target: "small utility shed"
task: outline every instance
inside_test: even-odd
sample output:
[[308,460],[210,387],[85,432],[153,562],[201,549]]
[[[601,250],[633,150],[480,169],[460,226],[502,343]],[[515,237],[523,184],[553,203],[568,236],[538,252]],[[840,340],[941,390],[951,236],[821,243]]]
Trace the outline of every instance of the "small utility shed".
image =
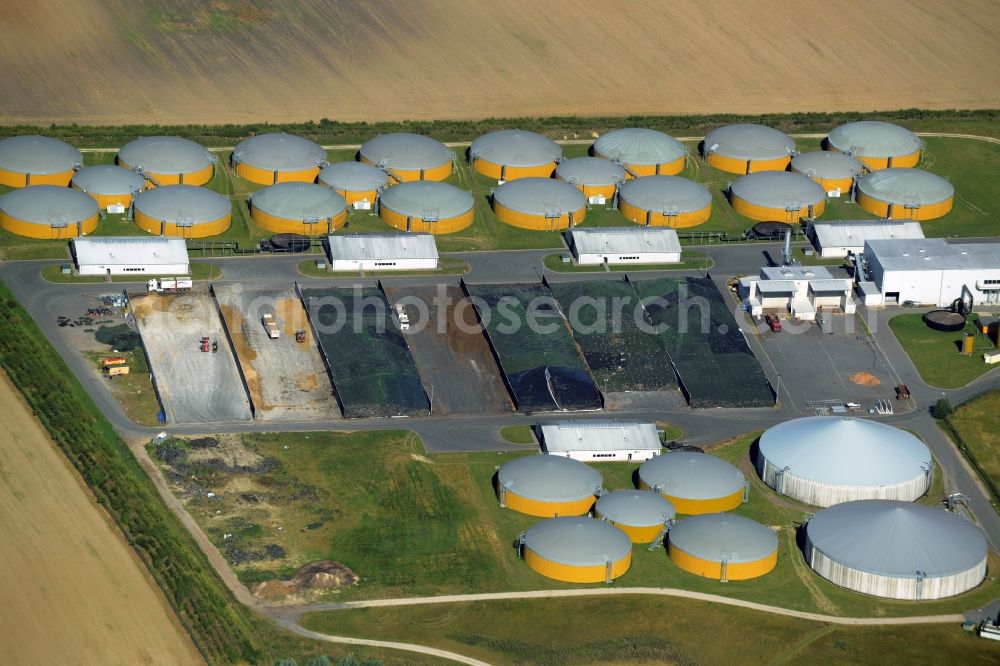
[[610,421],[577,421],[537,425],[543,451],[548,454],[584,461],[646,461],[660,454],[662,445],[655,424],[649,423]]
[[396,234],[341,234],[327,236],[331,271],[375,270],[409,270],[434,269],[438,267],[439,257],[434,236],[426,233],[400,233]]
[[591,265],[606,263],[613,264],[675,263],[681,262],[681,248],[676,231],[671,228],[643,227],[628,226],[630,227],[572,228],[566,234],[567,242],[578,264]]
[[820,222],[812,224],[809,234],[819,255],[826,258],[846,257],[850,254],[859,254],[863,251],[865,242],[869,240],[904,239],[923,239],[924,235],[920,223],[911,221],[866,220],[846,220],[842,221]]
[[76,238],[71,240],[70,247],[74,262],[80,275],[127,275],[136,274],[163,275],[184,275],[191,272],[185,239],[161,236],[153,237],[127,237],[98,237]]

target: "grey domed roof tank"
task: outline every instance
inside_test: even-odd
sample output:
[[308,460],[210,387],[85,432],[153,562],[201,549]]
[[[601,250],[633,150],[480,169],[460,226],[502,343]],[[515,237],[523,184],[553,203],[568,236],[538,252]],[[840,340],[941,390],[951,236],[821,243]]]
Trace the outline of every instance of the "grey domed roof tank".
[[377,166],[385,170],[399,182],[422,180],[442,181],[451,174],[454,155],[449,149],[439,142],[428,137],[412,133],[391,133],[377,136],[365,142],[358,151],[361,161]]
[[231,161],[236,170],[237,175],[259,184],[270,184],[287,181],[312,182],[319,170],[327,161],[326,151],[319,145],[307,139],[285,133],[268,133],[250,137],[240,142],[233,151]]
[[719,458],[708,454],[684,451],[675,451],[652,458],[639,467],[638,476],[641,489],[655,489],[673,504],[678,513],[685,514],[713,513],[734,508],[743,503],[746,489],[746,478],[738,468]]
[[645,176],[628,181],[621,186],[619,192],[619,209],[623,216],[636,223],[652,226],[684,227],[697,225],[707,220],[711,212],[712,195],[705,186],[685,178],[674,176]]
[[72,177],[74,169],[80,167],[83,161],[81,152],[69,144],[53,138],[35,135],[11,136],[0,141],[0,184],[12,187],[24,187],[34,185],[67,185]]
[[524,558],[529,567],[548,577],[568,582],[611,582],[630,568],[632,544],[624,532],[608,523],[584,517],[557,517],[541,521],[527,530],[521,538]]
[[151,136],[133,140],[121,148],[117,157],[119,166],[139,171],[155,185],[169,185],[173,184],[200,185],[207,183],[212,176],[215,159],[211,152],[199,144],[184,138],[168,136]]
[[664,133],[655,130],[642,128],[620,128],[599,136],[593,146],[594,155],[623,164],[636,176],[659,175],[675,175],[683,170],[687,149],[684,144]]
[[607,197],[613,196],[618,185],[626,180],[626,169],[620,165],[607,160],[593,157],[577,157],[561,161],[555,170],[555,175],[559,180],[572,184],[582,191],[586,197],[598,195]]
[[758,577],[767,573],[775,567],[777,561],[778,539],[772,530],[750,519],[733,514],[715,513],[685,518],[672,526],[668,534],[668,550],[671,560],[681,568],[691,573],[719,580],[740,580]]
[[932,219],[945,214],[951,210],[956,189],[950,182],[938,175],[918,169],[908,168],[887,168],[870,173],[859,180],[857,186],[857,200],[860,206],[868,211],[883,217],[900,218],[919,220]]
[[529,177],[506,182],[493,192],[492,200],[493,207],[498,219],[514,226],[541,230],[571,227],[582,222],[586,213],[587,200],[580,190],[566,182],[549,178]]
[[187,237],[201,237],[219,234],[229,227],[232,205],[228,198],[211,190],[188,185],[171,185],[146,190],[134,198],[135,224],[149,233],[167,235],[179,235]]
[[134,195],[142,191],[145,186],[146,181],[140,174],[114,165],[102,164],[83,168],[75,173],[70,184],[75,188],[95,198],[103,209],[110,203],[118,203],[127,207],[131,202]]
[[428,181],[412,181],[394,185],[382,191],[379,201],[379,212],[384,221],[400,230],[409,231],[424,231],[432,233],[449,233],[469,226],[472,222],[474,202],[470,193],[447,183]]
[[743,174],[761,171],[784,171],[795,151],[795,141],[784,132],[758,124],[741,123],[724,126],[707,133],[702,144],[702,154],[711,166],[732,173]]
[[779,221],[794,222],[803,217],[819,217],[825,208],[827,193],[825,188],[807,176],[801,174],[781,171],[765,171],[742,176],[732,183],[729,190],[729,199],[735,211],[751,219],[763,221]]
[[644,490],[619,490],[601,496],[595,504],[594,516],[614,525],[626,533],[633,543],[649,543],[656,538],[669,522],[673,521],[676,511],[670,502],[657,493]]
[[351,203],[363,199],[374,202],[380,192],[389,185],[389,175],[380,168],[361,162],[338,162],[326,166],[319,172],[318,179],[319,183],[328,186],[341,194]]
[[518,458],[503,465],[497,473],[497,491],[501,504],[520,512],[545,517],[560,515],[579,515],[588,513],[602,484],[602,477],[598,472],[584,463],[560,456],[538,455]]
[[871,169],[879,169],[893,167],[911,167],[916,165],[919,161],[923,145],[920,139],[908,129],[882,121],[858,121],[841,125],[831,130],[826,140],[828,149],[850,154],[862,161]]
[[557,162],[562,159],[563,149],[553,141],[537,133],[516,129],[507,129],[488,133],[473,140],[469,150],[470,163],[476,171],[484,175],[504,181],[527,177],[550,177]]
[[314,236],[332,232],[336,228],[342,226],[347,214],[347,203],[344,197],[328,187],[311,183],[297,182],[284,182],[266,187],[254,193],[250,198],[251,215],[256,223],[265,228],[277,232],[302,232]]
[[841,153],[826,151],[815,151],[797,155],[791,160],[790,167],[792,172],[804,175],[819,183],[827,191],[839,189],[843,192],[849,192],[854,180],[859,177],[864,169],[864,165],[860,161],[849,155]]
[[53,185],[37,185],[14,190],[0,197],[0,222],[5,230],[27,237],[46,239],[58,239],[91,233],[97,227],[98,205],[93,198],[77,190]]

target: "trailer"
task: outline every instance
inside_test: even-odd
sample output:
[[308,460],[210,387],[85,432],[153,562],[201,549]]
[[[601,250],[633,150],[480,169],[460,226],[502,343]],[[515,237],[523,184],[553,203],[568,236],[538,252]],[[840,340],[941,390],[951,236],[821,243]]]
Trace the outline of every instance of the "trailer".
[[272,314],[268,313],[262,316],[261,320],[269,338],[272,339],[278,339],[280,336],[280,330]]
[[394,312],[401,330],[409,330],[410,321],[403,305],[401,304],[396,304],[394,308]]
[[190,291],[193,286],[193,280],[189,277],[175,277],[171,278],[153,278],[148,281],[146,290],[150,293],[180,293]]
[[110,366],[106,368],[106,373],[109,378],[113,378],[117,376],[128,375],[130,370],[129,365],[119,365],[115,366]]
[[110,356],[112,357],[107,357],[102,360],[102,365],[106,368],[110,366],[122,365],[127,363],[127,359],[122,356]]

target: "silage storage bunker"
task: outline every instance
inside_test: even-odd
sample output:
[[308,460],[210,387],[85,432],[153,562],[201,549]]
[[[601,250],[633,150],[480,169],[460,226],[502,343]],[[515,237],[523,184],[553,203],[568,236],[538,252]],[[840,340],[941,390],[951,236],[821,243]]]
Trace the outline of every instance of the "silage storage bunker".
[[133,204],[135,225],[151,234],[197,238],[212,236],[222,233],[230,227],[232,208],[229,199],[211,190],[189,185],[169,185],[148,190],[135,197]]
[[596,204],[604,204],[606,200],[613,198],[619,185],[626,180],[626,173],[624,168],[618,164],[603,159],[592,157],[578,157],[562,161],[555,169],[555,177],[576,187],[583,193],[589,203]]
[[808,177],[824,188],[827,192],[850,193],[856,180],[862,173],[864,166],[860,161],[849,155],[841,153],[826,151],[816,151],[797,155],[791,160],[790,167],[791,171]]
[[401,183],[388,188],[380,195],[378,208],[380,216],[384,222],[402,231],[425,232],[435,234],[445,234],[459,231],[468,227],[472,224],[474,214],[472,194],[450,184],[431,181],[414,181]]
[[207,149],[199,144],[184,138],[167,136],[152,136],[133,140],[121,148],[117,157],[118,166],[142,173],[150,185],[161,186],[178,184],[200,186],[210,181],[213,176],[215,158]]
[[888,168],[870,173],[859,180],[856,189],[856,200],[860,207],[870,213],[886,219],[902,219],[918,221],[931,220],[947,214],[952,210],[955,191],[953,185],[945,179],[932,173],[918,169],[906,168]]
[[586,213],[587,200],[581,191],[569,183],[554,179],[531,177],[508,182],[498,187],[493,193],[491,199],[493,211],[499,220],[512,226],[533,230],[564,230],[583,223]]
[[276,233],[294,233],[309,236],[326,235],[343,226],[348,214],[346,199],[331,189],[317,184],[301,182],[285,182],[266,187],[252,194],[249,201],[251,216],[254,222],[263,228]]
[[733,514],[713,513],[686,518],[671,526],[668,535],[668,551],[670,559],[684,571],[715,580],[726,581],[752,579],[766,574],[775,568],[777,561],[778,539],[773,530],[750,519]]
[[521,537],[522,556],[529,568],[546,577],[570,583],[609,583],[625,573],[630,568],[632,553],[632,543],[623,531],[605,522],[584,517],[557,517],[541,521],[527,530]]
[[563,154],[562,148],[551,140],[537,133],[516,129],[494,131],[479,137],[472,141],[469,151],[469,161],[474,170],[481,174],[499,181],[509,181],[529,177],[540,177],[547,178],[551,176]]
[[92,233],[98,226],[98,204],[93,198],[77,190],[55,185],[37,185],[11,191],[0,198],[0,228],[18,235],[33,238],[50,240],[71,238]]
[[887,499],[914,501],[926,493],[932,481],[932,457],[926,445],[913,435],[895,427],[874,421],[849,417],[814,416],[789,420],[770,428],[760,437],[756,452],[755,467],[760,478],[775,491],[807,504],[822,507],[860,499]]
[[825,208],[827,194],[825,189],[809,177],[796,173],[771,171],[749,174],[741,177],[730,186],[729,195],[730,203],[736,212],[751,219],[761,221],[778,221],[794,224],[805,218],[813,219],[820,216]]
[[524,514],[543,517],[584,515],[589,512],[601,487],[602,477],[598,472],[584,463],[560,456],[546,455],[538,455],[519,458],[505,464],[497,471],[496,488],[501,505]]
[[659,494],[645,490],[619,490],[601,496],[596,503],[593,516],[617,527],[625,533],[633,543],[651,543],[677,514],[673,505]]
[[628,171],[630,177],[638,177],[652,175],[675,175],[681,172],[685,165],[687,150],[683,143],[659,131],[641,128],[620,128],[600,136],[593,145],[593,155],[622,164]]
[[372,208],[377,200],[379,195],[389,184],[389,175],[380,168],[361,162],[340,162],[325,166],[318,174],[318,183],[329,187],[344,197],[348,203],[357,209],[367,210]]
[[747,174],[764,171],[784,171],[795,153],[795,141],[783,132],[763,125],[743,123],[724,126],[711,131],[703,140],[702,153],[709,165],[723,171],[739,174]]
[[422,180],[443,181],[452,173],[454,155],[448,148],[434,139],[413,133],[391,133],[374,137],[363,144],[358,152],[361,161],[385,170],[396,182],[406,182]]
[[96,200],[100,208],[104,210],[115,208],[126,208],[132,203],[134,196],[144,189],[146,182],[143,176],[135,172],[113,165],[106,164],[86,167],[76,172],[71,181],[71,187],[87,194]]
[[645,176],[628,181],[622,185],[619,191],[618,209],[627,220],[646,226],[681,228],[695,226],[703,223],[709,219],[712,209],[712,196],[708,189],[699,183],[678,176]]
[[231,157],[231,162],[237,175],[253,183],[268,185],[284,182],[314,182],[322,166],[326,165],[327,153],[321,146],[307,139],[285,133],[271,133],[253,136],[242,141],[235,147]]
[[880,597],[909,600],[933,600],[957,595],[976,587],[984,580],[987,572],[987,542],[981,530],[967,519],[942,508],[889,500],[864,500],[840,504],[820,511],[805,524],[804,556],[807,563],[816,573],[837,585],[862,593]]
[[79,150],[67,143],[53,138],[35,135],[23,135],[10,137],[0,140],[0,185],[17,188],[39,185],[51,185],[64,186],[68,185],[76,169],[81,166],[83,159]]
[[734,509],[743,503],[746,491],[746,478],[738,468],[723,460],[705,453],[682,451],[674,451],[656,457],[642,464],[638,470],[639,487],[643,490],[654,490],[671,502],[678,513],[691,515],[713,513]]
[[858,121],[841,125],[831,130],[825,142],[826,149],[852,155],[861,161],[871,170],[876,170],[894,167],[914,167],[919,163],[923,147],[921,140],[911,131],[899,126],[881,121]]

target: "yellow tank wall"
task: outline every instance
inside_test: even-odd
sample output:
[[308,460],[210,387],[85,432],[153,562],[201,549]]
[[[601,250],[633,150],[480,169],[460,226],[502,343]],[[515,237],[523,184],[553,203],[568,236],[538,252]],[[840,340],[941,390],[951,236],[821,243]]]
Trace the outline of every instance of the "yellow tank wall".
[[953,206],[953,197],[938,203],[921,206],[919,209],[907,208],[901,204],[893,205],[890,213],[890,207],[888,203],[871,197],[859,191],[856,194],[856,200],[860,207],[866,211],[884,218],[921,221],[935,219],[949,213]]
[[[793,223],[809,216],[809,209],[806,205],[797,211],[788,211],[783,208],[773,208],[752,204],[733,194],[731,198],[731,204],[736,212],[751,219],[761,221],[775,221]],[[813,206],[813,217],[819,217],[825,209],[826,199],[822,199]]]
[[0,169],[0,185],[16,188],[20,188],[32,185],[45,185],[68,186],[72,178],[75,173],[72,169],[67,171],[54,174],[30,174],[30,180],[27,174],[9,171],[4,169]]
[[303,170],[278,170],[276,181],[273,171],[259,168],[243,163],[238,163],[236,167],[236,174],[240,177],[254,183],[265,185],[287,182],[304,182],[311,183],[315,181],[320,170],[319,166]]
[[508,491],[504,495],[504,503],[506,507],[524,514],[539,517],[576,516],[587,514],[593,505],[596,498],[591,495],[576,501],[552,503],[527,498]]
[[[685,164],[685,157],[682,156],[675,161],[650,165],[651,164],[622,164],[627,170],[627,178],[639,177],[653,175],[676,175],[683,171]],[[595,150],[594,155],[606,159],[610,159]]]
[[[681,228],[696,226],[705,222],[710,218],[712,208],[711,204],[704,209],[687,213],[683,213],[676,216],[667,216],[660,212],[654,212],[649,216],[650,226]],[[641,225],[645,225],[647,220],[647,210],[630,204],[620,197],[619,202],[619,212],[627,219]]]
[[483,175],[498,180],[502,179],[509,181],[529,177],[537,177],[550,178],[555,171],[556,165],[554,161],[539,166],[529,167],[507,166],[505,174],[501,164],[478,158],[473,161],[473,169]]
[[352,191],[333,188],[336,192],[345,198],[348,203],[352,205],[358,201],[366,200],[374,204],[378,194],[376,190],[364,191]]
[[330,224],[320,223],[306,224],[300,220],[284,218],[268,214],[254,207],[251,212],[251,216],[254,222],[265,229],[278,233],[294,233],[312,236],[318,236],[325,235],[336,229],[342,228],[347,217],[347,210],[332,218],[332,229]]
[[98,227],[98,215],[96,214],[79,222],[70,224],[65,227],[57,228],[29,223],[0,212],[0,228],[20,236],[48,240],[55,240],[73,238],[81,235],[81,225],[83,235],[92,234]]
[[[565,582],[578,583],[601,583],[607,580],[607,570],[605,565],[591,566],[577,566],[567,565],[546,560],[529,548],[525,547],[524,552],[524,560],[528,567],[540,574],[547,577]],[[631,552],[627,556],[611,564],[611,580],[615,579],[627,572],[631,563]]]
[[788,156],[772,160],[752,160],[748,171],[746,160],[740,160],[720,155],[716,153],[711,153],[707,159],[708,164],[715,168],[726,172],[738,174],[753,173],[763,171],[784,171],[790,162],[792,157]]
[[[633,526],[609,520],[606,521],[623,531],[630,539],[634,543],[648,544],[657,536],[664,525],[644,526]],[[596,517],[601,517],[598,512]]]
[[[920,161],[922,151],[918,150],[908,155],[894,157],[891,159],[883,157],[876,157],[854,156],[860,161],[870,170],[874,171],[892,167],[901,168],[908,168],[915,167]],[[829,146],[826,149],[836,152],[841,152]]]
[[431,222],[425,222],[420,218],[413,217],[409,218],[384,206],[380,206],[379,215],[383,221],[401,231],[426,232],[440,235],[456,232],[467,228],[472,224],[474,213],[473,209],[459,216],[444,218]]
[[[133,197],[131,194],[115,195],[104,195],[88,192],[87,191],[88,196],[92,197],[98,204],[101,210],[106,210],[108,206],[118,204],[127,207],[131,204]],[[74,186],[74,189],[79,189]]]
[[[152,171],[146,171],[147,175],[157,181],[147,180],[146,188],[154,187],[158,184],[163,185],[186,184],[184,185],[200,186],[212,180],[214,165],[210,164],[200,170],[181,174],[163,174]],[[124,168],[132,169],[132,166],[120,159],[117,163]]]
[[[449,161],[439,166],[424,170],[422,179],[420,170],[390,170],[389,172],[391,179],[400,182],[409,182],[421,180],[439,181],[443,181],[451,175],[452,171],[452,162]],[[362,156],[361,161],[367,164],[374,164]]]
[[[529,214],[512,210],[495,201],[493,205],[494,213],[499,220],[512,226],[532,230],[563,230],[570,227],[570,214],[564,214],[557,218],[547,218],[543,216]],[[586,207],[582,207],[572,214],[574,227],[583,223],[586,215]]]
[[[728,496],[703,500],[682,498],[665,493],[660,494],[673,504],[678,514],[695,515],[709,513],[718,513],[734,509],[743,503],[743,490],[741,489]],[[650,486],[640,479],[639,485],[641,490],[650,490]]]
[[808,174],[802,174],[806,175],[819,184],[828,192],[839,188],[842,193],[849,193],[853,185],[853,178],[842,178],[838,179],[834,178],[826,178],[814,177]]
[[[169,236],[177,236],[187,238],[202,238],[221,234],[229,228],[231,221],[231,212],[211,222],[190,227],[179,227],[173,223],[163,224],[163,234]],[[138,227],[151,234],[161,235],[161,221],[136,210],[134,216],[135,222]]]
[[613,198],[616,189],[615,185],[599,186],[590,186],[573,183],[573,185],[583,193],[588,199],[593,196],[603,196],[607,199]]
[[[721,577],[721,563],[702,559],[694,556],[676,547],[668,541],[668,552],[671,559],[678,567],[690,573],[719,581]],[[767,574],[775,568],[777,561],[777,549],[768,556],[757,561],[740,563],[727,563],[726,580],[745,580],[755,578]]]

